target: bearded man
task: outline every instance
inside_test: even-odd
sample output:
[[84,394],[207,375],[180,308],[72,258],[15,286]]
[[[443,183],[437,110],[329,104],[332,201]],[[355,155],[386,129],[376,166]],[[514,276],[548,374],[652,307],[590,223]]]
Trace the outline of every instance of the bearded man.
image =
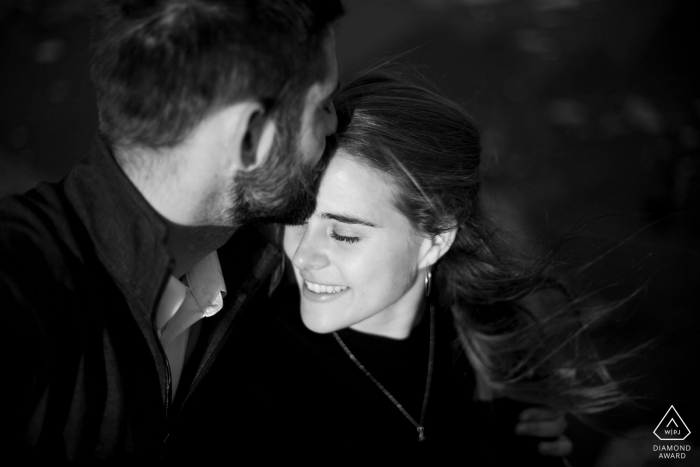
[[273,288],[282,253],[249,225],[267,222],[289,222],[311,210],[314,169],[323,151],[326,137],[335,131],[336,118],[331,99],[338,80],[332,24],[344,13],[339,0],[108,0],[97,12],[92,43],[91,75],[97,94],[99,132],[90,153],[59,183],[43,183],[25,194],[0,201],[0,295],[6,332],[1,353],[6,375],[5,424],[11,431],[2,454],[75,461],[159,458],[179,415],[214,362],[238,316]]

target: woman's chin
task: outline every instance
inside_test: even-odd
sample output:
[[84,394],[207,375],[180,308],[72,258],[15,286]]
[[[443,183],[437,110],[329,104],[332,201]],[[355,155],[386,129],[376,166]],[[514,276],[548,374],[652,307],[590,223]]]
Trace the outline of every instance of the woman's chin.
[[[315,310],[309,310],[302,302],[301,311],[301,317],[303,323],[310,331],[321,334],[327,334],[342,329],[347,326],[340,323],[331,316],[326,313],[321,313]],[[331,314],[335,312],[330,311],[327,313]]]

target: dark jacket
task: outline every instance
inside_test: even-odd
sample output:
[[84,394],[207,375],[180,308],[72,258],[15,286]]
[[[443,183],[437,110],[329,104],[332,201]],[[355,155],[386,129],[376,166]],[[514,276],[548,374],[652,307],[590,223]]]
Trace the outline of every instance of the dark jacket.
[[213,317],[204,320],[198,346],[184,370],[176,400],[169,403],[170,379],[168,364],[154,326],[155,310],[173,268],[173,260],[165,247],[167,227],[121,170],[107,148],[98,138],[92,150],[59,184],[43,183],[25,194],[0,200],[0,303],[4,325],[0,357],[4,371],[3,383],[4,425],[10,428],[10,437],[3,437],[3,458],[10,454],[79,460],[159,457],[174,424],[214,360],[243,308],[260,306],[270,288],[270,277],[280,263],[281,253],[254,230],[238,231],[227,245],[218,250],[228,292],[223,309]]

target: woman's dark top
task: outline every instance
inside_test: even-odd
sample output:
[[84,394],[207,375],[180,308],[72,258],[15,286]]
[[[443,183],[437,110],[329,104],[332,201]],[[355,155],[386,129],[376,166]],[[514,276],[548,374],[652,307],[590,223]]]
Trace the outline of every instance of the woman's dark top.
[[[301,459],[312,462],[340,461],[353,459],[378,460],[455,460],[464,465],[512,465],[530,461],[532,465],[562,465],[561,460],[538,455],[536,446],[541,439],[515,436],[514,431],[518,416],[526,406],[512,401],[500,400],[494,403],[473,402],[474,377],[466,358],[459,349],[449,312],[435,310],[435,351],[432,384],[424,422],[426,440],[419,443],[417,429],[393,403],[350,359],[331,334],[317,334],[308,330],[301,322],[297,287],[286,287],[276,293],[270,310],[255,310],[240,319],[225,350],[207,376],[199,393],[208,396],[188,401],[169,443],[169,454],[174,459],[235,459],[242,455],[265,460],[286,460]],[[428,365],[430,324],[427,312],[406,340],[396,340],[365,334],[348,329],[337,332],[355,356],[416,420],[420,420]]]

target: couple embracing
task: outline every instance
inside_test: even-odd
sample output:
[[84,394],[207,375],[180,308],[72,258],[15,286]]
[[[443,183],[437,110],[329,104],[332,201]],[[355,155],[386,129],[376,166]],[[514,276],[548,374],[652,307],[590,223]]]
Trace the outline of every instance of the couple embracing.
[[[544,270],[510,254],[479,211],[480,138],[473,120],[447,97],[407,79],[369,72],[339,87],[333,28],[344,12],[339,0],[107,0],[96,13],[90,73],[96,89],[100,127],[91,152],[60,181],[0,201],[0,288],[7,331],[2,353],[6,374],[7,453],[28,458],[69,460],[216,459],[247,453],[270,459],[300,458],[318,461],[370,453],[388,459],[398,453],[446,460],[480,453],[477,462],[499,465],[528,459],[560,465],[572,446],[564,435],[564,412],[589,413],[612,405],[619,396],[602,363],[576,342],[581,336],[573,296]],[[497,438],[492,444],[477,431],[485,426]]]

